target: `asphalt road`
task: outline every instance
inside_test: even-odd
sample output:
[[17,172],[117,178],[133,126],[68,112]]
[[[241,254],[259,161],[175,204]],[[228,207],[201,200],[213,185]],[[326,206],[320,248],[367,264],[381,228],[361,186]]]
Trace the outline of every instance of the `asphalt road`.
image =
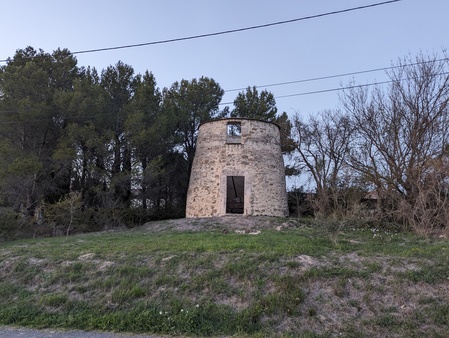
[[19,337],[26,338],[91,338],[162,338],[157,336],[142,335],[120,334],[111,333],[105,332],[97,332],[75,331],[63,331],[51,329],[39,330],[24,328],[8,327],[0,326],[0,338],[15,338]]

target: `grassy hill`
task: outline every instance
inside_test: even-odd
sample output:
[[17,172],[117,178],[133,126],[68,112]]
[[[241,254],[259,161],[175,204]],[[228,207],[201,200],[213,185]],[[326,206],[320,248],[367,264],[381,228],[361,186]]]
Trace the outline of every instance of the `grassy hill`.
[[26,240],[0,243],[0,324],[42,328],[46,327],[194,336],[215,336],[224,335],[247,336],[352,337],[449,337],[449,241],[443,238],[423,238],[410,233],[399,233],[374,229],[342,228],[314,222],[300,223],[293,220],[259,217],[224,217],[193,220],[184,219],[149,223],[139,228],[56,238]]

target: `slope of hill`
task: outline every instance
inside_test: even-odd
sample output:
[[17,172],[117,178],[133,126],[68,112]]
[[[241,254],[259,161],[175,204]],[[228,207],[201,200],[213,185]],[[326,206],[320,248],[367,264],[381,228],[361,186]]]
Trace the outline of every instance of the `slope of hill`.
[[197,336],[237,335],[243,336],[357,337],[449,336],[449,242],[445,239],[425,239],[410,233],[398,233],[375,229],[361,229],[310,221],[302,223],[294,220],[262,217],[223,217],[219,218],[173,220],[147,223],[142,227],[67,237],[16,241],[0,244],[0,324],[48,328],[60,327],[73,329]]

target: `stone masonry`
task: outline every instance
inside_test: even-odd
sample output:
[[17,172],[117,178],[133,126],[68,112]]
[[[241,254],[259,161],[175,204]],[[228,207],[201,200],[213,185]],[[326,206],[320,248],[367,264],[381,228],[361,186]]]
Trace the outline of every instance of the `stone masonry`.
[[276,124],[258,120],[234,118],[206,122],[200,126],[187,197],[186,218],[220,216],[232,213],[247,215],[288,216],[288,209],[284,165],[280,144],[280,130]]

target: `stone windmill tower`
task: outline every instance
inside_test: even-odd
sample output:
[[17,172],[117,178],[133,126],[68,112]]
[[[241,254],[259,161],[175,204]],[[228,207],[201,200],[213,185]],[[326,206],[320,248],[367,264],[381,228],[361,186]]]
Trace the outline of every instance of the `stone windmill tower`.
[[281,216],[288,216],[288,209],[284,165],[280,144],[280,128],[276,124],[260,120],[236,118],[209,121],[200,126],[187,197],[186,218],[221,216],[229,214]]

